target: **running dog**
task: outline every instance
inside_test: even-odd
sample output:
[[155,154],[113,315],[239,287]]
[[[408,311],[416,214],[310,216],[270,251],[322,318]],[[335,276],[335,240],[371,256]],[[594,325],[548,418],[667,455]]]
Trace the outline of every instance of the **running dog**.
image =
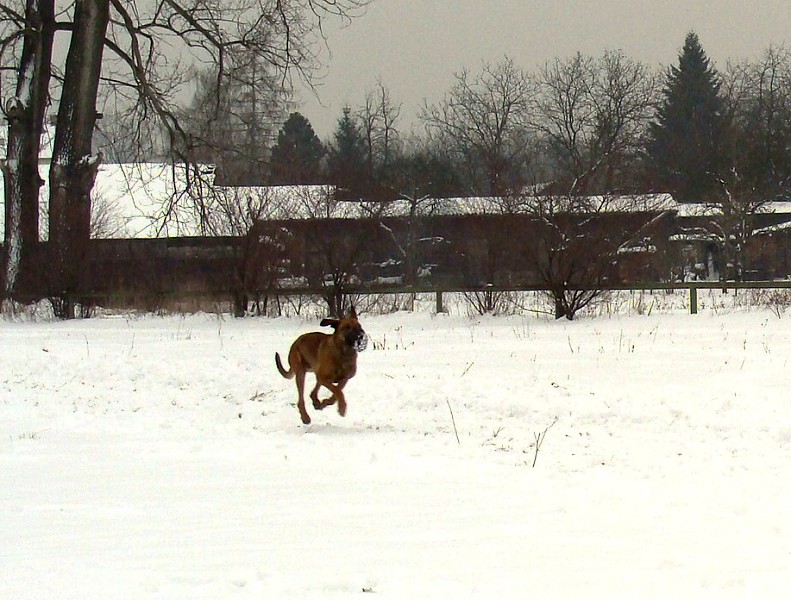
[[[357,354],[367,347],[368,337],[358,321],[354,307],[348,316],[340,319],[326,318],[319,322],[321,326],[332,326],[335,331],[331,334],[313,332],[300,335],[293,343],[288,353],[289,371],[283,367],[279,354],[275,353],[276,366],[283,377],[289,379],[296,377],[296,383],[298,394],[298,407],[302,422],[307,425],[312,421],[305,408],[304,395],[305,376],[307,372],[314,372],[316,379],[316,385],[310,393],[314,409],[320,410],[337,402],[339,415],[345,416],[347,406],[343,391],[344,385],[356,374]],[[331,397],[322,401],[318,397],[318,392],[322,385],[332,393]]]

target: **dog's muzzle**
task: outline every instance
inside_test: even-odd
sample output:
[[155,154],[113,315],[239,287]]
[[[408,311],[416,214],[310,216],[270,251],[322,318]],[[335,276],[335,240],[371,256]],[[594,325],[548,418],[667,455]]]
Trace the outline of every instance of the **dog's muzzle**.
[[369,338],[365,332],[361,332],[361,334],[356,337],[352,344],[352,346],[356,352],[360,352],[364,351],[367,347]]

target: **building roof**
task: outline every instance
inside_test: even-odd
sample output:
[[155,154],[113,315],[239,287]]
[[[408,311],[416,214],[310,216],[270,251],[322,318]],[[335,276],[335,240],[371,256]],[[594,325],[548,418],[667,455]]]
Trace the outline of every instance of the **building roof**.
[[[669,194],[594,196],[571,199],[527,194],[517,199],[485,197],[451,198],[403,198],[385,203],[334,200],[334,187],[324,185],[239,187],[214,186],[212,166],[199,166],[200,178],[183,166],[161,163],[100,164],[94,189],[93,203],[94,221],[102,223],[96,237],[137,238],[240,234],[239,228],[253,220],[280,220],[322,218],[353,219],[375,216],[405,217],[411,214],[422,216],[452,216],[533,213],[539,205],[551,205],[555,212],[567,211],[570,203],[594,213],[616,213],[672,211],[682,218],[722,214],[716,205],[679,203]],[[47,221],[48,187],[46,181],[41,191],[41,237],[46,239]],[[791,202],[770,202],[761,208],[761,212],[791,214]],[[198,184],[187,194],[188,180]],[[4,210],[0,210],[0,230],[4,225]],[[234,226],[235,213],[242,223]]]

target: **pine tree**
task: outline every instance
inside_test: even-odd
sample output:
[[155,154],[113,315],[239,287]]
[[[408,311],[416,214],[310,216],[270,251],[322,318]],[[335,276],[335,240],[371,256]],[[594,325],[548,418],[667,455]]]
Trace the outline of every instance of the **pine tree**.
[[295,185],[320,183],[322,179],[321,168],[321,163],[326,151],[321,141],[315,133],[308,119],[298,112],[294,112],[288,118],[279,132],[277,142],[271,152],[271,181],[276,184],[290,184]]
[[331,146],[328,153],[328,174],[330,183],[346,191],[346,195],[350,197],[362,195],[371,185],[371,176],[365,142],[359,127],[352,116],[350,107],[344,107],[343,116],[339,119]]
[[677,66],[671,67],[667,74],[663,100],[649,131],[648,152],[655,185],[674,194],[679,201],[705,201],[718,192],[720,179],[725,163],[725,141],[726,129],[723,100],[720,95],[720,78],[717,72],[711,65],[695,33],[691,31],[687,36]]

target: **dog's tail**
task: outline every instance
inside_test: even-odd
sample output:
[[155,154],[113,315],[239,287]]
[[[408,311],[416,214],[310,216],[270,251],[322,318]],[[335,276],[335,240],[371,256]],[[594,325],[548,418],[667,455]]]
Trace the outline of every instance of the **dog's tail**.
[[286,370],[283,366],[280,358],[279,353],[275,352],[275,362],[278,369],[281,375],[285,378],[289,379],[293,378],[294,374],[293,370]]

